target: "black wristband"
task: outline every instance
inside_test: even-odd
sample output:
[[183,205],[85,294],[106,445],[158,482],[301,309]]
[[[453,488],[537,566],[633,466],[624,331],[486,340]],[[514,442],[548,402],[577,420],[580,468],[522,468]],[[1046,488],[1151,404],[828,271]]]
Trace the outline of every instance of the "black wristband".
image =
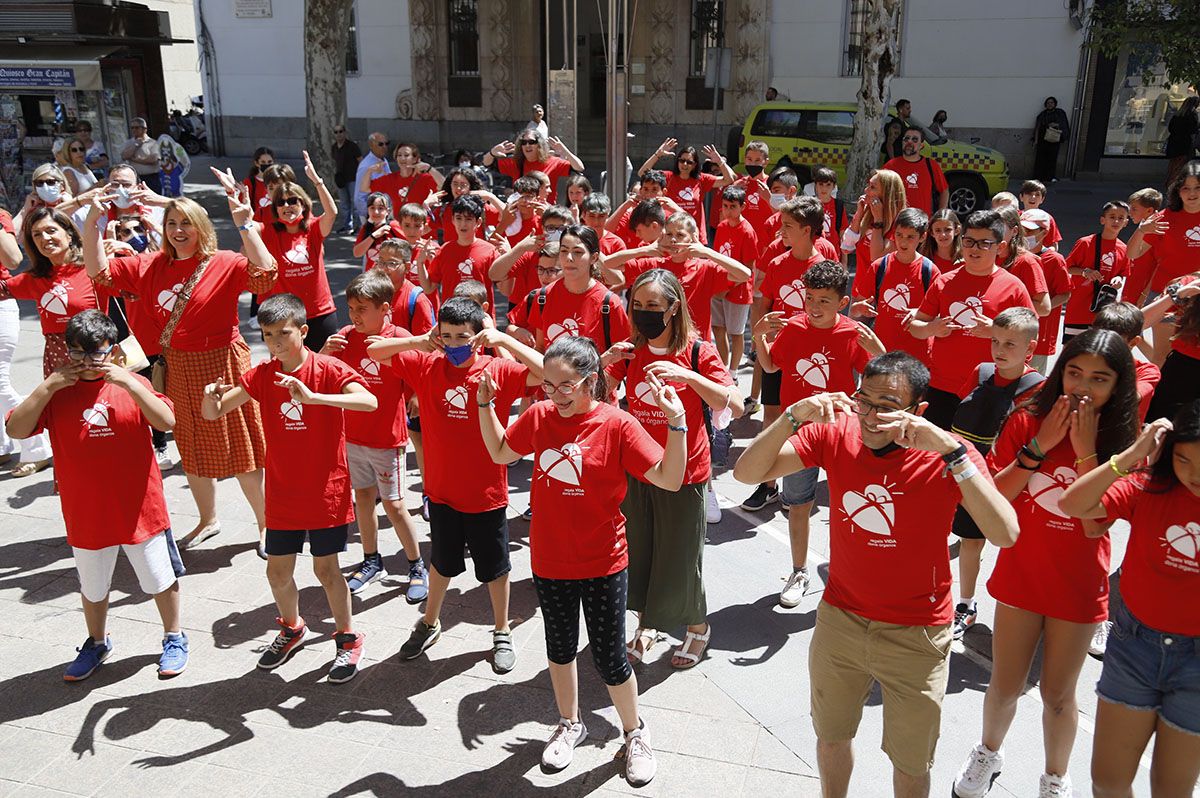
[[1037,455],[1027,443],[1019,450],[1018,454],[1026,457],[1030,460],[1039,463],[1039,464],[1046,459],[1044,455]]
[[942,455],[942,459],[948,464],[952,463],[968,454],[966,443],[960,443],[958,447],[953,451],[951,453]]

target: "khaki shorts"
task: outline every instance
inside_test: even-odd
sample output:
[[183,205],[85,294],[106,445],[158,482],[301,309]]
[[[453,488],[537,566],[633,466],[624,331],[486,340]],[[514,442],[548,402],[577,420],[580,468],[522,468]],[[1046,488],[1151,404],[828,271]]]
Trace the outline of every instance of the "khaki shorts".
[[906,626],[872,621],[821,601],[809,653],[813,726],[819,739],[828,743],[854,739],[873,683],[879,681],[883,698],[883,749],[897,770],[916,777],[930,771],[940,730],[941,706],[947,685],[952,634],[949,626]]

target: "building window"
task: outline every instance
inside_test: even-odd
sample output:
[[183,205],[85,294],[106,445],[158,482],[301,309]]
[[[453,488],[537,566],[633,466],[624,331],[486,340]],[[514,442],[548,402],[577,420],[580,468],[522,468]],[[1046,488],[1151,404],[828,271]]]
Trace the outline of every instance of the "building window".
[[355,2],[351,9],[350,23],[346,55],[346,71],[347,75],[358,75],[360,70],[359,63],[359,54],[357,20],[357,5]]
[[1157,46],[1150,44],[1123,49],[1117,60],[1110,115],[1105,141],[1104,156],[1164,156],[1169,123],[1187,97],[1195,93],[1183,82],[1171,84],[1167,82],[1166,71]]
[[[724,47],[726,0],[691,0],[689,64],[685,103],[686,109],[711,109],[713,105],[713,89],[705,87],[704,82],[711,48]],[[717,103],[719,108],[723,107],[723,91],[718,91]]]
[[[868,13],[869,0],[847,0],[844,25],[845,35],[841,71],[841,76],[861,76],[866,49],[863,39]],[[903,29],[903,3],[901,6],[896,35],[899,38]],[[895,70],[899,71],[899,62]],[[900,49],[898,47],[898,62]]]
[[447,0],[447,12],[449,43],[448,100],[450,107],[480,107],[482,103],[482,90],[479,59],[478,0]]

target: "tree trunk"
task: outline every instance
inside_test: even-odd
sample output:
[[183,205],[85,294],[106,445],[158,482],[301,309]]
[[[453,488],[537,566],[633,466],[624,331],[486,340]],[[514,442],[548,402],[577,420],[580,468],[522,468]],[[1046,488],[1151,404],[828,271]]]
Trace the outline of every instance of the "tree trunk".
[[306,147],[318,172],[329,185],[333,186],[334,168],[331,151],[334,127],[346,121],[346,57],[353,0],[305,0],[305,19],[304,36],[307,126]]
[[877,167],[883,136],[882,130],[890,95],[890,84],[898,63],[899,53],[899,22],[902,0],[868,0],[863,39],[863,58],[861,86],[857,94],[858,110],[855,119],[852,144],[847,164],[845,194],[847,201],[853,203],[864,190],[871,175]]

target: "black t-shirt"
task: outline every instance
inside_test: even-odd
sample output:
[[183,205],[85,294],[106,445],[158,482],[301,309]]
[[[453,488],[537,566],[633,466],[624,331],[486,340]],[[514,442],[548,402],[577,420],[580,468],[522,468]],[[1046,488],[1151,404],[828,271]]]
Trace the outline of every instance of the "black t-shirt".
[[335,164],[335,184],[340,188],[354,181],[358,165],[358,161],[361,157],[361,151],[359,147],[354,141],[347,139],[340,149],[335,142],[332,146],[332,153]]

